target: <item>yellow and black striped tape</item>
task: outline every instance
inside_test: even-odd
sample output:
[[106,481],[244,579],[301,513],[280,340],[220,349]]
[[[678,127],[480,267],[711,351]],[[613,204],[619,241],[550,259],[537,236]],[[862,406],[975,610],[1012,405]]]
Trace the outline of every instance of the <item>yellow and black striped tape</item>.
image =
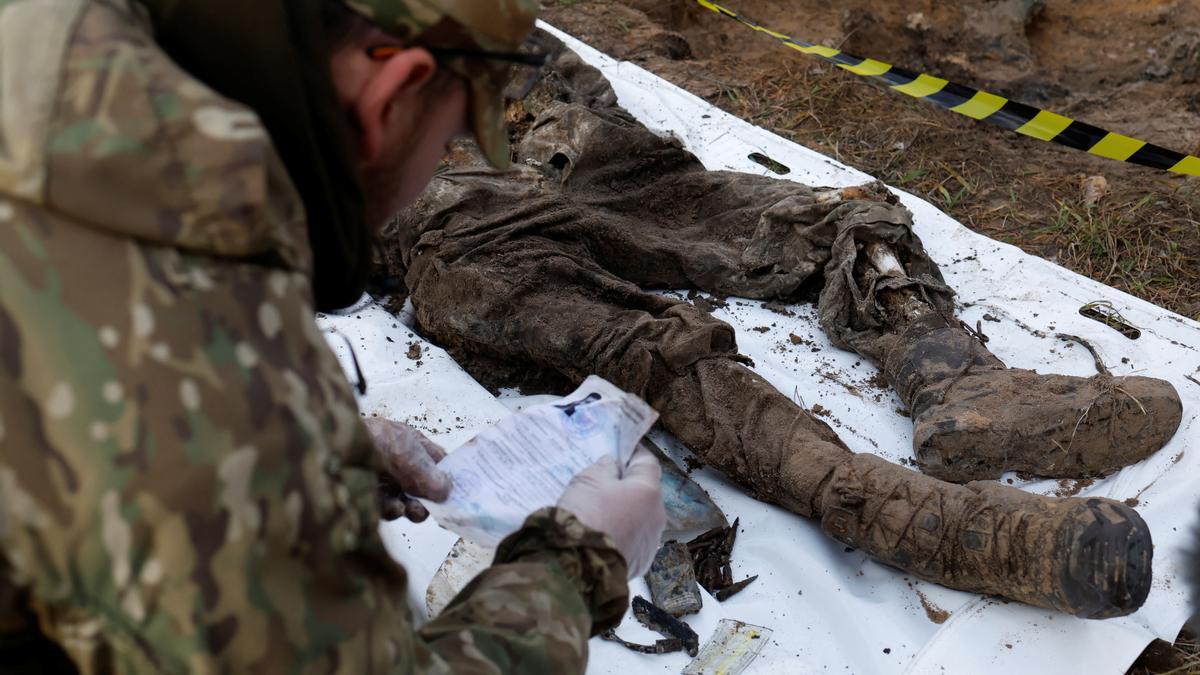
[[964,86],[933,76],[913,72],[872,59],[849,55],[837,49],[801,41],[769,29],[709,0],[696,0],[700,5],[735,20],[756,31],[767,34],[799,52],[817,57],[858,75],[874,79],[901,93],[930,102],[954,112],[1041,140],[1048,141],[1107,158],[1187,175],[1200,176],[1200,158],[1180,153],[1130,137],[1108,131],[1055,113],[1019,103],[994,94]]

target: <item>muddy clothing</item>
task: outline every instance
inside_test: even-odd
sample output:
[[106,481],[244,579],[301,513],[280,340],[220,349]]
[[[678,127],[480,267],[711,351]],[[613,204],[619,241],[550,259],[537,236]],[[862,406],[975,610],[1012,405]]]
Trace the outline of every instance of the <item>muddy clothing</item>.
[[[707,170],[676,141],[655,136],[619,107],[603,75],[565,51],[531,100],[509,111],[518,128],[516,169],[496,173],[461,147],[419,202],[386,230],[386,264],[406,281],[420,327],[485,383],[568,387],[595,373],[644,398],[661,413],[661,423],[699,456],[758,497],[819,521],[828,534],[925,580],[1095,618],[1128,614],[1142,605],[1150,588],[1152,547],[1149,529],[1129,506],[1109,500],[1056,500],[985,482],[955,485],[846,448],[830,428],[742,364],[731,327],[693,306],[649,291],[688,288],[752,298],[794,300],[820,285],[819,321],[836,345],[855,350],[880,367],[908,403],[934,419],[931,439],[952,438],[953,461],[929,461],[917,447],[921,468],[966,482],[979,470],[1002,472],[1013,457],[1053,471],[1111,470],[1158,450],[1179,425],[1178,397],[1167,382],[1126,377],[1118,389],[1084,378],[1060,378],[1031,400],[1055,413],[1024,426],[1030,416],[1004,415],[1005,408],[952,407],[988,388],[990,373],[1031,388],[1043,384],[1036,374],[1006,369],[953,316],[952,293],[912,230],[911,216],[882,185],[823,190],[765,177]],[[1121,452],[1100,452],[1097,468],[1080,459],[1082,446],[1042,463],[1050,432],[1069,435],[1091,424]],[[994,447],[971,463],[972,436],[955,433],[985,427],[990,420]],[[1113,394],[1128,385],[1154,403],[1142,409],[1133,396]],[[1121,415],[1136,415],[1136,424],[1116,423]],[[1126,427],[1154,433],[1122,436]],[[1022,394],[1010,387],[1002,392],[1009,400]]]
[[[857,352],[881,368],[917,421],[915,452],[924,472],[955,482],[998,477],[1009,469],[1056,477],[1102,476],[1151,455],[1171,439],[1183,417],[1179,396],[1169,382],[1143,377],[1064,377],[1008,368],[954,316],[953,294],[912,230],[911,215],[883,185],[824,190],[771,178],[706,169],[676,142],[653,134],[620,108],[602,74],[561,50],[544,83],[528,103],[509,112],[518,121],[517,168],[504,173],[488,171],[465,150],[459,151],[421,200],[386,232],[392,271],[405,275],[422,327],[459,356],[482,380],[496,384],[511,376],[575,383],[594,372],[643,397],[662,412],[664,424],[714,465],[755,486],[763,495],[779,494],[770,477],[788,475],[783,456],[771,456],[754,468],[741,447],[760,447],[757,416],[776,406],[717,403],[726,380],[741,380],[732,328],[689,305],[647,291],[686,288],[759,299],[797,300],[807,289],[820,286],[819,321],[835,345]],[[779,416],[797,418],[786,398],[765,385],[763,397],[780,399]],[[796,423],[832,437],[825,424],[809,419]]]
[[[817,490],[833,467],[850,454],[827,425],[796,407],[788,398],[742,365],[732,327],[689,304],[645,289],[695,288],[719,294],[768,299],[789,299],[831,266],[831,250],[843,248],[854,257],[854,238],[885,240],[904,250],[906,261],[926,275],[921,284],[948,300],[950,294],[912,232],[910,215],[883,188],[819,189],[758,176],[707,170],[675,141],[657,137],[616,105],[614,94],[601,75],[568,52],[561,57],[528,107],[541,108],[517,146],[517,166],[504,174],[487,170],[468,156],[456,156],[456,166],[439,175],[421,200],[386,231],[395,269],[403,271],[421,326],[483,382],[504,384],[515,374],[550,373],[577,383],[593,372],[644,398],[661,413],[663,425],[703,458],[765,499],[812,516]],[[826,284],[821,303],[823,321],[832,334],[866,344],[870,332],[887,337],[864,299],[846,284]]]
[[344,375],[313,320],[312,257],[301,202],[257,116],[180,70],[156,45],[143,12],[121,0],[21,0],[0,4],[0,101],[4,101],[0,154],[0,627],[5,667],[41,648],[32,617],[84,673],[334,672],[582,672],[588,634],[614,624],[623,612],[627,592],[625,563],[605,538],[560,509],[536,514],[499,549],[497,564],[472,582],[442,616],[415,632],[406,605],[406,574],[388,556],[378,535],[375,454]]

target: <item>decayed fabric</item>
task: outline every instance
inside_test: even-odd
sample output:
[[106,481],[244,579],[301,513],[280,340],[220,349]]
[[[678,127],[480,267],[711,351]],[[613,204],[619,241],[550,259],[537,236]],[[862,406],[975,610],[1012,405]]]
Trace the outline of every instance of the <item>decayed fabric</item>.
[[[385,230],[384,262],[387,273],[404,278],[421,330],[450,351],[475,377],[492,386],[519,384],[564,389],[595,373],[642,397],[661,412],[661,423],[707,463],[719,469],[761,499],[820,520],[829,534],[919,576],[943,584],[1094,617],[1131,613],[1144,601],[1150,585],[1150,532],[1132,508],[1104,500],[1050,500],[984,483],[956,486],[846,449],[831,429],[743,365],[732,328],[697,308],[649,291],[689,287],[723,295],[792,300],[818,289],[821,324],[839,345],[857,350],[882,368],[904,395],[947,391],[974,367],[1003,366],[980,345],[954,341],[901,358],[897,355],[948,327],[969,338],[953,318],[952,294],[912,230],[911,216],[881,184],[826,190],[752,175],[707,170],[676,141],[655,136],[620,108],[604,77],[544,35],[540,38],[558,56],[532,99],[509,109],[516,126],[516,167],[503,173],[491,170],[467,147],[457,148],[422,199]],[[1137,416],[1136,434],[1125,437],[1105,424],[1117,450],[1093,462],[1080,443],[1060,465],[1038,465],[1036,453],[1011,453],[1009,469],[1030,466],[1080,474],[1112,470],[1154,452],[1178,427],[1179,401],[1168,383],[1125,377],[1120,388],[1139,394],[1140,408],[1110,388],[1092,402],[1115,418]],[[959,475],[929,459],[929,472],[966,481],[973,471]],[[996,470],[998,452],[972,467]],[[955,428],[941,423],[933,437],[951,435]],[[1052,400],[1062,411],[1079,402]],[[1091,423],[1071,417],[1077,428]]]
[[0,4],[0,100],[5,102],[0,138],[0,632],[0,664],[16,664],[42,645],[33,620],[64,648],[82,673],[174,673],[581,672],[587,659],[586,638],[620,619],[627,593],[625,563],[607,539],[559,509],[535,514],[503,548],[492,568],[455,599],[452,610],[415,633],[405,601],[406,575],[387,555],[379,536],[374,453],[344,375],[313,320],[312,257],[301,202],[257,117],[180,70],[158,47],[138,6],[121,0],[20,0]]

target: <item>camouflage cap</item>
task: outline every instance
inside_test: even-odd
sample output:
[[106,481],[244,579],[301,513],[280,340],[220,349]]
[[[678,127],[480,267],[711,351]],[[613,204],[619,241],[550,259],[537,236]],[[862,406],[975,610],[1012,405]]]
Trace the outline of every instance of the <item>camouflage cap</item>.
[[[345,0],[346,5],[384,29],[408,40],[421,36],[421,45],[446,49],[460,49],[510,53],[518,50],[533,29],[538,7],[536,0]],[[471,89],[471,118],[476,137],[489,161],[499,168],[506,168],[511,161],[505,119],[504,91],[509,77],[509,64],[481,59],[458,58],[449,63],[448,68],[468,79]]]

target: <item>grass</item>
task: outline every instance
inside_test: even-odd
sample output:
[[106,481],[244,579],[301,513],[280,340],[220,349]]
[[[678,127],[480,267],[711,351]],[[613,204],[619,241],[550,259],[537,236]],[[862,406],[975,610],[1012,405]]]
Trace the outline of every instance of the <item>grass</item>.
[[[825,66],[783,62],[784,73],[763,72],[742,84],[721,86],[716,104],[782,136],[822,152],[924,198],[969,227],[1196,320],[1200,315],[1200,183],[1141,168],[1100,161],[987,127],[878,88]],[[1112,188],[1108,195],[1092,206],[1085,203],[1082,180],[1092,174],[1107,175]],[[1061,164],[1061,172],[1030,169],[1034,159]],[[740,81],[732,66],[716,78],[724,83]]]

